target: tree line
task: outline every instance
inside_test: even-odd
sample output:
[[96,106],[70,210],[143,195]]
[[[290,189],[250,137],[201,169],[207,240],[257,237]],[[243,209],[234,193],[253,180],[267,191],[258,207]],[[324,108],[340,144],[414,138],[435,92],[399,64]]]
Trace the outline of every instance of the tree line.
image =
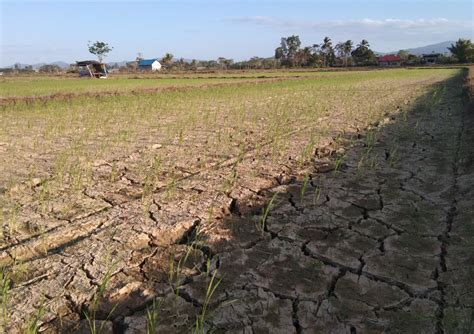
[[[260,57],[253,57],[247,60],[236,62],[232,59],[220,57],[216,60],[197,61],[199,60],[186,61],[182,58],[175,60],[171,53],[167,53],[161,60],[162,65],[171,70],[221,69],[261,69],[307,67],[324,67],[373,66],[378,64],[377,54],[371,49],[368,40],[362,39],[357,45],[351,40],[342,41],[334,44],[330,37],[325,37],[321,43],[302,47],[300,37],[296,35],[281,38],[279,46],[275,49],[273,57],[264,58]],[[460,39],[448,48],[452,55],[440,55],[436,63],[461,63],[474,62],[474,46],[470,40]],[[401,59],[402,65],[418,65],[423,63],[423,58],[401,49],[397,54]]]
[[334,45],[332,41],[329,37],[325,37],[321,44],[314,44],[311,46],[301,47],[301,42],[299,36],[293,35],[285,38],[281,38],[280,46],[275,49],[275,58],[280,66],[291,67],[302,67],[306,66],[315,67],[326,67],[338,65],[346,66],[353,65],[360,65],[364,66],[377,64],[377,58],[375,54],[370,48],[369,42],[364,39],[354,47],[354,43],[350,40],[344,42],[340,42]]
[[[325,67],[370,66],[378,64],[377,55],[370,47],[369,42],[364,39],[356,44],[351,40],[344,41],[334,44],[330,37],[325,37],[321,43],[302,47],[300,37],[296,35],[281,38],[280,44],[274,51],[274,56],[266,58],[258,57],[253,57],[247,60],[236,62],[232,59],[221,57],[215,60],[194,60],[188,61],[182,58],[175,59],[172,53],[167,53],[159,60],[166,70],[196,70],[259,69],[289,68],[300,67]],[[440,55],[436,63],[463,63],[474,62],[474,45],[470,39],[459,39],[448,48],[452,55]],[[44,65],[35,70],[29,65],[25,67],[15,64],[14,68],[0,69],[4,72],[29,72],[38,71],[44,73],[57,73],[65,71],[56,65]],[[114,48],[105,43],[98,41],[94,43],[89,42],[88,47],[89,52],[95,55],[101,63]],[[400,50],[397,54],[401,59],[403,65],[415,65],[422,64],[422,58],[416,55],[411,54],[404,50]],[[116,63],[108,64],[108,68],[128,72],[137,70],[138,61],[144,57],[139,53],[135,61],[129,62],[123,67]],[[75,71],[74,66],[66,71]]]
[[[312,67],[349,66],[369,66],[378,64],[378,57],[370,48],[369,42],[364,39],[354,47],[353,41],[349,40],[338,43],[334,45],[332,41],[329,37],[325,37],[321,44],[314,44],[311,46],[301,47],[301,42],[299,36],[294,35],[285,38],[281,38],[280,46],[275,49],[275,58],[280,66],[291,67],[303,67],[307,66]],[[474,46],[470,40],[464,39],[460,39],[447,49],[451,52],[451,56],[443,55],[439,55],[437,63],[461,63],[474,62]],[[397,54],[401,59],[402,64],[409,65],[416,65],[422,63],[422,58],[401,49]]]

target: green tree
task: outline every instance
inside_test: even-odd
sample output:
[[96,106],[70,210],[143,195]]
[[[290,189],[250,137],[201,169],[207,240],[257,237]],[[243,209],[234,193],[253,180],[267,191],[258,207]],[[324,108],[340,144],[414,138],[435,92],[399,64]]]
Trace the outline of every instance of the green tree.
[[342,60],[343,58],[343,64],[344,66],[348,66],[348,60],[351,54],[351,53],[353,46],[353,42],[350,40],[346,40],[348,41],[336,43],[335,50],[337,51],[338,55]]
[[358,44],[356,49],[351,52],[351,55],[357,65],[372,65],[376,64],[376,57],[374,53],[370,48],[368,41],[364,39]]
[[316,44],[313,44],[312,48],[311,46],[312,54],[312,65],[315,66],[322,67],[324,62],[320,45]]
[[337,54],[343,61],[344,66],[347,66],[349,62],[349,57],[351,56],[352,48],[352,42],[349,38],[349,40],[342,42],[337,43],[335,47],[334,48],[337,52]]
[[325,37],[323,41],[323,43],[320,47],[323,60],[323,66],[325,67],[334,65],[335,57],[334,48],[333,48],[331,39],[329,37]]
[[276,60],[279,64],[283,64],[286,60],[286,57],[285,52],[282,47],[279,47],[275,49],[275,56],[274,56]]
[[461,39],[460,37],[456,43],[451,45],[451,47],[448,47],[449,51],[454,55],[455,55],[459,62],[462,63],[466,63],[466,62],[474,60],[474,46],[471,41],[472,40],[465,39]]
[[210,68],[217,68],[218,66],[218,62],[214,60],[209,60],[211,61],[203,62],[203,63],[205,67]]
[[409,53],[407,51],[403,50],[399,50],[397,54],[398,56],[404,60],[408,59]]
[[61,68],[57,65],[43,65],[39,68],[39,72],[46,73],[57,73],[61,72]]
[[409,52],[404,50],[399,50],[397,54],[401,59],[401,61],[404,65],[405,64],[408,62],[409,55]]
[[163,56],[161,63],[162,61],[162,64],[166,66],[170,66],[173,62],[173,58],[174,58],[173,54],[170,53],[166,53],[164,57]]
[[254,69],[261,68],[262,68],[264,59],[259,57],[252,57],[251,59],[250,57],[249,63],[248,61],[250,67]]
[[282,65],[286,65],[291,67],[295,65],[295,57],[297,53],[300,49],[301,43],[299,36],[293,35],[285,38],[281,38],[281,42],[279,47],[275,49],[275,58],[280,61]]
[[345,64],[347,67],[348,63],[348,60],[351,55],[351,54],[353,47],[353,42],[351,40],[347,40],[344,44],[344,49],[343,47],[345,58]]
[[224,57],[219,57],[217,60],[218,63],[222,69],[225,69],[226,63],[226,58]]
[[313,64],[313,55],[311,47],[305,47],[299,50],[298,50],[296,54],[295,55],[295,64],[299,66],[308,66]]
[[412,54],[408,54],[407,59],[407,63],[411,65],[418,64],[421,62],[421,58],[419,56]]
[[233,59],[227,59],[224,57],[219,57],[217,60],[218,63],[222,69],[227,69],[232,66],[234,62]]
[[275,68],[277,65],[277,63],[274,58],[266,58],[262,60],[262,64],[263,68],[267,69],[270,68]]
[[224,62],[226,69],[230,68],[234,63],[234,60],[232,59],[225,59],[225,62]]
[[98,41],[94,42],[96,43],[91,43],[89,40],[88,45],[88,49],[90,53],[95,55],[98,59],[99,62],[102,63],[103,59],[107,56],[109,52],[113,50],[113,47],[110,47],[107,43]]
[[185,62],[184,58],[180,58],[177,62],[178,68],[181,70],[185,69],[187,65],[186,60]]

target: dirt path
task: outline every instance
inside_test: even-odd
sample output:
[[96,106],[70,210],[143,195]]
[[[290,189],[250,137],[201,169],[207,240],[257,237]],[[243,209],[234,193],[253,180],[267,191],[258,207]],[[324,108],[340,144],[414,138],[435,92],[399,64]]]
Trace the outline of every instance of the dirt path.
[[[474,114],[461,105],[459,81],[445,85],[445,89],[424,98],[433,100],[432,108],[396,117],[390,124],[382,125],[362,136],[347,152],[341,168],[338,172],[316,173],[306,182],[298,182],[273,189],[267,198],[277,193],[273,206],[268,213],[263,234],[258,228],[265,208],[234,208],[234,213],[221,224],[195,237],[189,234],[184,243],[199,239],[195,252],[187,258],[188,270],[196,269],[194,259],[204,253],[211,254],[210,272],[216,267],[220,281],[210,303],[204,328],[221,332],[254,333],[467,333],[474,331],[474,288],[473,284],[474,236],[474,164]],[[163,332],[183,332],[189,329],[206,304],[206,290],[217,283],[204,268],[197,272],[188,274],[177,290],[176,297],[165,296],[159,314],[158,328]],[[145,331],[147,320],[145,311],[139,311],[120,320],[119,328],[127,333],[139,333]]]
[[[280,176],[242,186],[242,201],[223,196],[216,197],[202,186],[213,181],[203,172],[196,181],[185,171],[178,189],[183,195],[170,202],[152,202],[144,213],[140,193],[134,193],[136,181],[128,174],[119,179],[113,196],[102,196],[100,183],[94,191],[82,193],[84,205],[95,210],[80,216],[81,208],[72,208],[65,217],[61,208],[70,198],[52,209],[57,220],[41,232],[0,249],[0,261],[10,265],[16,259],[23,261],[15,269],[17,284],[11,292],[11,303],[14,307],[10,324],[25,324],[32,309],[39,310],[41,328],[49,332],[90,332],[92,317],[102,333],[145,333],[149,324],[154,322],[160,333],[180,333],[194,330],[243,333],[468,333],[474,331],[474,226],[473,222],[474,174],[474,113],[467,110],[460,97],[462,81],[457,77],[435,87],[434,93],[423,97],[418,110],[408,113],[397,113],[364,131],[347,133],[347,146],[323,146],[315,152],[314,171],[299,180],[277,169],[268,172]],[[99,172],[108,168],[106,164],[94,166]]]

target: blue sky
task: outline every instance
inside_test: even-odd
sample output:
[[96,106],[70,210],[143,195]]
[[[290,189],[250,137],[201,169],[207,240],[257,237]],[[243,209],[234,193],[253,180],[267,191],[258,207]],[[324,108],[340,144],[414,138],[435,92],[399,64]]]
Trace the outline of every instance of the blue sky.
[[0,66],[7,66],[16,62],[27,63],[51,62],[59,60],[70,62],[94,57],[87,52],[87,42],[98,40],[107,42],[114,47],[106,61],[118,61],[134,59],[140,51],[144,57],[160,57],[167,51],[179,57],[202,59],[215,59],[221,56],[238,60],[256,56],[271,56],[279,43],[280,37],[295,34],[300,35],[303,45],[317,44],[327,35],[335,42],[350,39],[357,42],[364,38],[368,40],[373,49],[379,51],[390,51],[436,43],[461,37],[473,39],[473,2],[469,0],[393,0],[389,1],[377,0],[350,1],[346,0],[319,1],[297,0],[239,0],[229,0],[121,1],[113,0],[91,1],[61,1],[57,0],[43,1],[0,0],[1,21],[0,26]]

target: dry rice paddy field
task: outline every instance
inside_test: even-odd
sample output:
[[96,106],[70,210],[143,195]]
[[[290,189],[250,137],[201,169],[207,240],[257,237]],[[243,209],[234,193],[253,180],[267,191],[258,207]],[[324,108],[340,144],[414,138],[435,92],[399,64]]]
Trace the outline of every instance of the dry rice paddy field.
[[381,71],[244,73],[228,75],[129,77],[94,80],[71,78],[2,78],[0,82],[0,245],[1,329],[10,333],[373,333],[474,333],[474,115],[468,101],[467,69],[398,69]]

